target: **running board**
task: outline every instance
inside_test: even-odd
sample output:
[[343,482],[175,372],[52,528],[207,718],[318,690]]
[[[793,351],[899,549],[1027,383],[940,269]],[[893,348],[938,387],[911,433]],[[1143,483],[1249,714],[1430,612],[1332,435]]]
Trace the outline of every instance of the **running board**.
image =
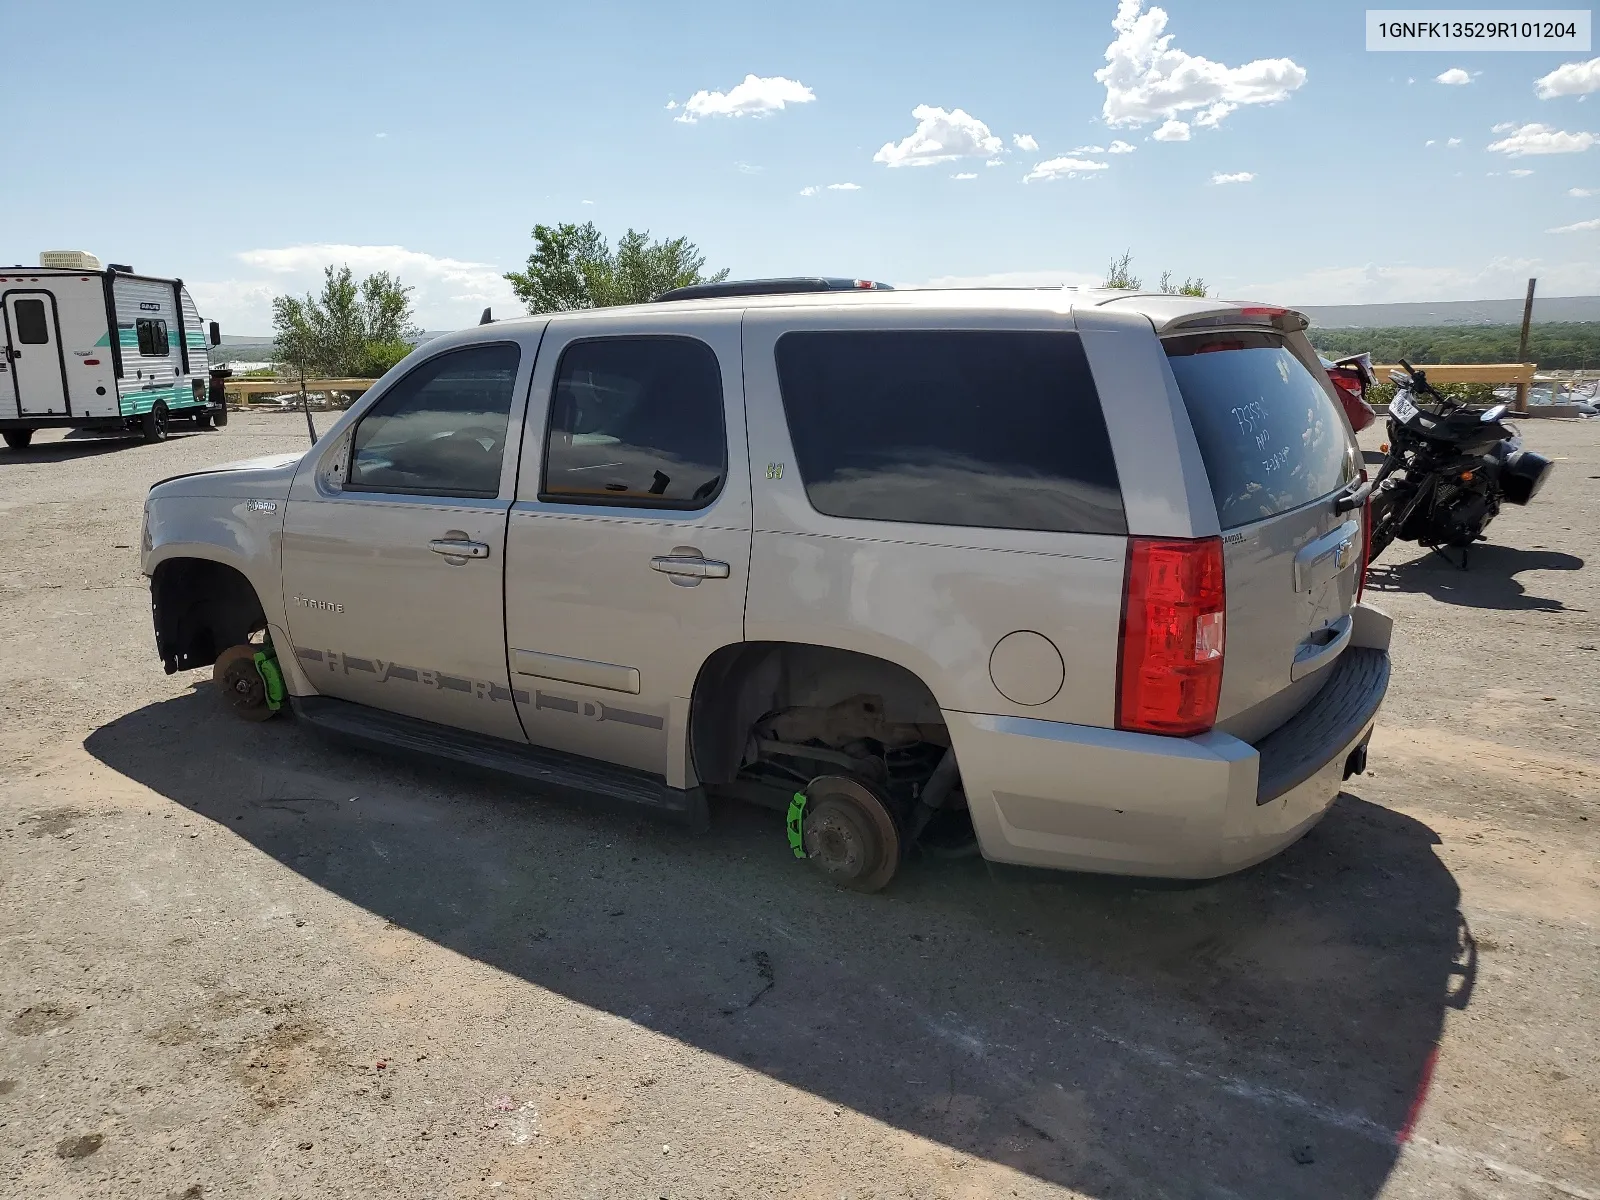
[[661,776],[539,747],[515,744],[504,740],[332,698],[290,696],[290,703],[295,716],[328,734],[428,758],[453,761],[553,788],[572,791],[644,808],[696,829],[704,829],[709,819],[704,788],[680,789],[669,787]]

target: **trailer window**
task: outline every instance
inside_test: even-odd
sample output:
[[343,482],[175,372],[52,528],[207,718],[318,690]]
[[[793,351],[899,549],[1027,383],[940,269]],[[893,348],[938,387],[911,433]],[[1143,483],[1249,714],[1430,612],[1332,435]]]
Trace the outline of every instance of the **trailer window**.
[[44,301],[32,298],[14,300],[13,313],[16,323],[17,342],[24,345],[43,345],[49,343],[49,336]]
[[166,321],[159,319],[141,319],[136,320],[137,339],[141,356],[152,357],[167,357],[171,353]]

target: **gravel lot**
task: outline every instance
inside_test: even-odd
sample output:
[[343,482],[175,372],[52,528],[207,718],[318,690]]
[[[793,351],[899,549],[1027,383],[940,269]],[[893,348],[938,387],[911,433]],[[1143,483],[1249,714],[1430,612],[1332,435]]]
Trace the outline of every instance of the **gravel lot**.
[[790,859],[777,817],[723,808],[703,837],[541,798],[516,785],[333,746],[288,719],[250,726],[217,713],[206,672],[161,673],[136,548],[143,491],[162,476],[302,444],[300,416],[250,415],[158,445],[42,436],[32,452],[0,457],[0,1195],[36,1197],[1011,1197],[1600,1197],[1600,573],[1600,422],[1526,422],[1529,444],[1558,459],[1557,477],[1530,509],[1504,512],[1466,574],[1400,545],[1380,560],[1370,586],[1397,619],[1396,676],[1371,762],[1317,830],[1270,864],[1200,888],[994,871],[979,863],[913,863],[883,896],[833,892]]

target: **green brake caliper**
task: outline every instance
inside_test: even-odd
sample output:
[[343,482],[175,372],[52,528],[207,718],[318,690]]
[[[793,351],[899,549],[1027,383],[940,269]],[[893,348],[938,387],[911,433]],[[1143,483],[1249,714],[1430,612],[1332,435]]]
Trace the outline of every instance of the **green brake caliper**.
[[279,711],[282,706],[286,693],[281,671],[272,644],[268,640],[263,649],[254,653],[254,662],[264,684],[267,706],[273,712]]
[[795,792],[788,808],[786,826],[789,845],[795,857],[801,859],[808,857],[803,845],[802,823],[807,800],[805,792]]

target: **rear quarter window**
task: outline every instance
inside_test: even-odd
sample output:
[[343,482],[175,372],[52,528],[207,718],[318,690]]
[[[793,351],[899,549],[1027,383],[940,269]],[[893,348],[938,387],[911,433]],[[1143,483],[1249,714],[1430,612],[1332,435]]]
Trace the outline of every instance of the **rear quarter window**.
[[1163,342],[1206,466],[1222,529],[1230,529],[1275,516],[1338,490],[1353,480],[1357,469],[1348,430],[1334,399],[1279,334],[1252,331],[1208,333],[1168,338]]
[[1078,335],[1064,331],[795,331],[779,338],[776,363],[788,426],[808,500],[817,511],[830,516],[943,525],[1104,534],[1127,533],[1119,483],[1093,379]]

